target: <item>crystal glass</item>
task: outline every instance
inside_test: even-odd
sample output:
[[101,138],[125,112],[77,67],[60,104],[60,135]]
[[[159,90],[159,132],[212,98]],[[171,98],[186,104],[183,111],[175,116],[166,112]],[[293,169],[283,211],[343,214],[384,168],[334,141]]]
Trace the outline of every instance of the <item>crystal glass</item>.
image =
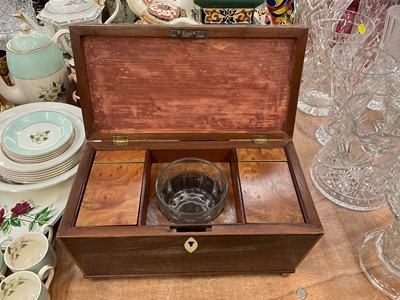
[[381,44],[380,43],[381,48],[390,54],[400,63],[400,5],[394,5],[396,6],[391,6],[388,10],[386,17],[385,25],[383,30]]
[[[332,100],[332,104],[322,126],[315,133],[316,139],[323,145],[328,141],[340,124],[343,111],[344,100],[354,94],[363,93],[384,93],[395,94],[393,87],[396,77],[396,73],[398,70],[398,65],[396,61],[392,56],[378,48],[364,45],[353,45],[347,44],[335,47],[332,52],[332,80],[331,84]],[[369,104],[375,106],[375,109],[379,109],[379,103],[374,101]]]
[[359,5],[358,12],[363,14],[369,17],[374,21],[375,25],[375,31],[369,36],[368,41],[368,45],[378,47],[381,42],[381,39],[384,32],[385,22],[386,22],[390,7],[397,4],[400,4],[400,0],[363,0],[359,1]]
[[305,61],[303,71],[302,81],[298,104],[298,108],[306,113],[317,116],[326,116],[332,101],[331,89],[332,71],[332,50],[342,44],[350,43],[359,44],[363,43],[374,29],[374,24],[371,19],[361,14],[349,11],[325,9],[315,11],[311,16],[311,24]]
[[341,10],[342,12],[347,9],[354,0],[304,0],[302,1],[297,1],[296,4],[295,14],[296,14],[295,22],[293,23],[303,25],[310,26],[310,15],[318,10],[324,9]]
[[399,178],[400,170],[400,153],[397,153],[397,157],[389,174],[385,177],[384,184],[385,197],[387,202],[394,217],[393,221],[389,228],[384,229],[380,229],[367,233],[363,242],[359,250],[359,258],[361,268],[372,284],[378,289],[393,299],[400,299],[400,182]]
[[[316,155],[311,166],[311,179],[318,190],[327,198],[337,204],[353,210],[374,210],[385,204],[381,180],[389,167],[388,163],[398,150],[400,143],[400,101],[399,97],[383,94],[356,94],[345,101],[345,112],[341,123],[334,135]],[[380,110],[372,109],[370,103],[373,101],[378,101],[383,104]]]
[[4,1],[1,1],[0,10],[0,49],[6,50],[6,43],[12,38],[15,33],[19,28],[22,21],[12,16],[12,13],[15,13],[19,11],[23,12],[33,19],[36,19],[36,15],[31,0],[8,0]]
[[156,181],[157,204],[163,215],[168,219],[179,224],[201,224],[208,223],[215,219],[222,211],[226,202],[226,196],[228,189],[227,179],[223,171],[216,165],[208,161],[197,158],[184,158],[175,161],[169,164],[159,172]]

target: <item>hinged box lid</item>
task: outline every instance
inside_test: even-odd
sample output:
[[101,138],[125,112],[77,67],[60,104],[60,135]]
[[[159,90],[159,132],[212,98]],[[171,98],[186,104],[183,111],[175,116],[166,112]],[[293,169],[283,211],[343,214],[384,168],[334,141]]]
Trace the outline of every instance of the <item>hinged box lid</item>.
[[148,25],[86,25],[70,27],[71,37],[86,132],[88,140],[114,141],[119,136],[123,143],[127,140],[216,140],[249,139],[260,136],[264,139],[291,139],[293,133],[299,88],[308,31],[306,27],[222,26],[201,26],[175,27]]

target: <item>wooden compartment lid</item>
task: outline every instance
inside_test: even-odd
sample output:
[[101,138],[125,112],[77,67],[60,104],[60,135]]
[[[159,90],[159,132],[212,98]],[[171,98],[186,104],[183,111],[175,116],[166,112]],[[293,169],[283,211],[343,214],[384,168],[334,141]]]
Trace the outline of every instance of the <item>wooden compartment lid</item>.
[[70,27],[71,37],[86,132],[88,140],[112,140],[112,136],[125,136],[130,140],[150,139],[155,140],[213,140],[250,139],[257,134],[273,139],[290,139],[293,133],[296,109],[307,36],[307,27],[223,26],[197,26],[181,27],[146,25],[86,25]]

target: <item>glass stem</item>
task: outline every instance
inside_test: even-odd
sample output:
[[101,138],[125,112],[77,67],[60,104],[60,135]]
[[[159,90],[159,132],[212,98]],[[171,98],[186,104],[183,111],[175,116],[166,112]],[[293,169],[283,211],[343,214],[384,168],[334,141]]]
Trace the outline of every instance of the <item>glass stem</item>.
[[385,230],[380,241],[378,246],[380,246],[382,251],[384,261],[390,265],[395,273],[400,277],[400,219],[396,218],[389,228]]

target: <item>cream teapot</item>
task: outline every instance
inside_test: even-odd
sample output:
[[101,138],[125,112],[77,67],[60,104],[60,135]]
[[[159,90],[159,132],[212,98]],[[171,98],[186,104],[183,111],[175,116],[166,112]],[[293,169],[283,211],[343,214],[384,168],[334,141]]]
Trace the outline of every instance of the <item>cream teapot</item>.
[[17,105],[35,102],[66,102],[67,98],[67,90],[70,82],[67,69],[62,52],[59,48],[57,40],[69,31],[61,30],[51,37],[48,35],[37,31],[29,27],[26,23],[22,23],[20,30],[7,44],[6,51],[6,58],[8,70],[8,77],[11,79],[6,82],[0,78],[0,94],[7,100]]
[[[23,20],[32,28],[47,34],[51,36],[61,29],[67,29],[72,24],[102,24],[102,12],[105,6],[105,0],[100,0],[100,4],[95,0],[51,0],[46,3],[44,8],[38,13],[37,18],[42,21],[44,26],[40,26],[33,20],[21,12],[14,14],[14,16]],[[105,24],[111,23],[115,18],[120,10],[121,4],[120,0],[116,0],[114,11],[104,23]],[[65,40],[62,45],[64,52],[72,54],[69,37],[65,37]]]

